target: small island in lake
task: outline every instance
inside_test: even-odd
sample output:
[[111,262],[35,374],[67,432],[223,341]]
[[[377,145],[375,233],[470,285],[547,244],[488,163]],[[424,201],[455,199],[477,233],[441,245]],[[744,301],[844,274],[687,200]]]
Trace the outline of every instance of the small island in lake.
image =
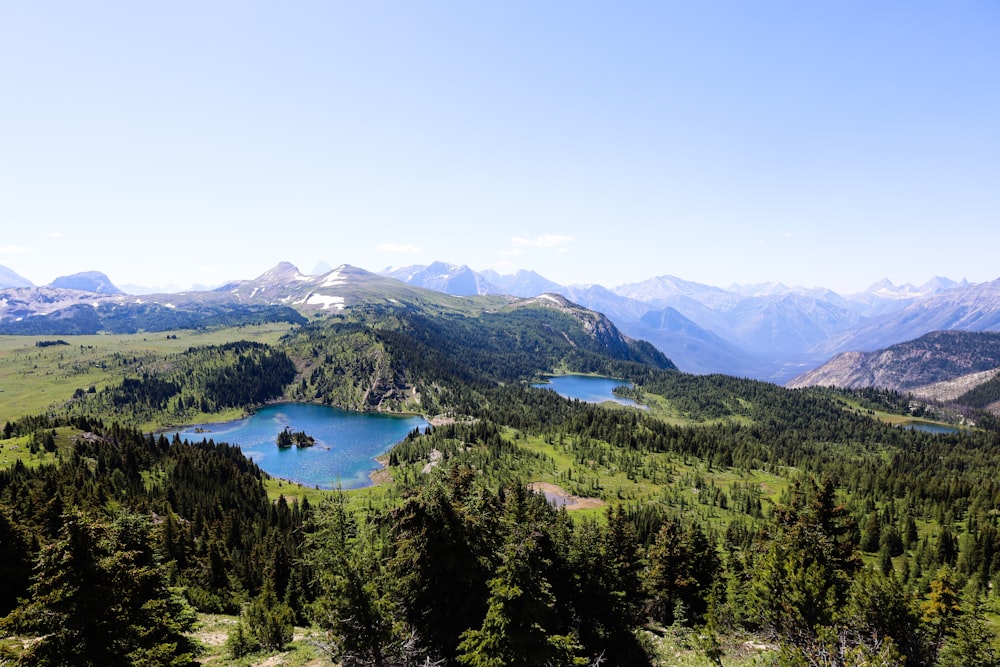
[[303,431],[292,432],[290,427],[286,426],[277,436],[277,446],[282,449],[289,448],[294,445],[297,447],[309,447],[315,445],[315,439],[307,434]]

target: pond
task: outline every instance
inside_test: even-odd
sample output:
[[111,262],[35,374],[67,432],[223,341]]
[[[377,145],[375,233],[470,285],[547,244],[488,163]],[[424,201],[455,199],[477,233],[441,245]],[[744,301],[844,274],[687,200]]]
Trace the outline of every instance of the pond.
[[[236,445],[263,470],[272,476],[323,489],[343,488],[350,489],[371,485],[370,474],[380,467],[375,457],[385,453],[415,428],[424,428],[429,424],[421,417],[354,412],[321,405],[302,403],[283,403],[264,407],[249,417],[231,422],[192,425],[165,433],[171,439],[175,433],[191,442],[209,439]],[[303,431],[316,440],[312,447],[279,449],[276,443],[277,435],[287,427],[294,432]]]
[[576,399],[587,402],[596,403],[607,401],[613,401],[625,405],[636,407],[642,407],[633,400],[616,396],[613,392],[614,388],[621,386],[632,387],[631,383],[606,377],[568,374],[549,377],[547,382],[534,384],[533,387],[550,389],[567,398]]
[[957,433],[961,430],[957,427],[941,424],[925,422],[910,422],[903,424],[905,428],[936,434],[951,433]]

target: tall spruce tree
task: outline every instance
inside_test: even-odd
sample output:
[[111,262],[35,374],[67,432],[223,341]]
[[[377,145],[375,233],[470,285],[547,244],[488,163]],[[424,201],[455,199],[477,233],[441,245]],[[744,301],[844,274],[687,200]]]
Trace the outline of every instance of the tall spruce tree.
[[796,485],[791,505],[776,510],[777,532],[763,556],[758,559],[750,593],[750,603],[759,623],[784,641],[807,650],[816,644],[819,630],[832,626],[835,616],[845,601],[851,578],[860,569],[861,561],[857,552],[858,536],[855,523],[844,507],[835,503],[833,485],[829,481],[818,487],[812,481]]
[[315,512],[305,551],[307,560],[316,577],[317,598],[311,609],[312,619],[325,635],[318,645],[333,659],[345,665],[371,665],[375,667],[408,664],[406,626],[397,616],[381,554],[366,526],[360,526],[347,508],[344,496],[338,493]]
[[458,662],[471,667],[511,667],[530,664],[545,667],[568,667],[587,664],[587,660],[576,656],[580,648],[571,634],[560,633],[555,597],[544,573],[551,564],[546,557],[545,533],[536,526],[528,525],[515,529],[505,549],[495,577],[488,582],[490,595],[485,617],[480,628],[466,631],[459,646]]
[[58,538],[42,549],[37,561],[27,604],[17,609],[2,622],[7,628],[39,636],[21,655],[18,664],[40,667],[69,665],[110,667],[142,665],[146,667],[176,667],[193,665],[197,646],[184,633],[193,627],[195,616],[179,593],[170,589],[164,572],[155,554],[148,521],[137,515],[122,513],[109,523],[100,522],[79,511],[66,513]]

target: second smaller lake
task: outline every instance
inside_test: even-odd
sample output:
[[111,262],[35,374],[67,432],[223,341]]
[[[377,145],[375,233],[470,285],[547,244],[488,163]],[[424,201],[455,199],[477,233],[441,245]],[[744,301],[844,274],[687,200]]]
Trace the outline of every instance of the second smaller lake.
[[623,386],[630,387],[631,383],[615,379],[597,376],[573,375],[567,375],[551,376],[547,382],[532,385],[532,387],[550,389],[567,398],[576,399],[586,402],[596,403],[611,401],[634,407],[642,407],[633,400],[616,396],[612,391],[617,387]]
[[959,433],[961,429],[949,425],[925,422],[911,422],[903,424],[905,428],[934,434],[955,433]]

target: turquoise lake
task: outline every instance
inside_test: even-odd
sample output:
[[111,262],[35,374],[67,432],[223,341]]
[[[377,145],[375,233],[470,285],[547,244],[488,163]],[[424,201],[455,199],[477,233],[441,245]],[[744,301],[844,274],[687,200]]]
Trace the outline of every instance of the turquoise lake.
[[640,407],[635,401],[617,396],[613,394],[614,388],[621,386],[631,387],[631,383],[625,381],[596,376],[572,375],[551,376],[547,382],[532,385],[533,387],[550,389],[567,398],[576,399],[587,402],[598,403],[606,401],[613,401],[625,405]]
[[[272,476],[323,489],[341,488],[350,489],[370,485],[369,474],[380,467],[374,458],[385,453],[415,428],[424,428],[429,424],[421,417],[354,412],[321,405],[298,403],[285,403],[267,406],[247,418],[223,423],[190,425],[164,434],[171,439],[175,433],[190,441],[212,440],[236,445],[263,470]],[[312,447],[279,449],[276,444],[277,434],[287,427],[294,431],[304,431],[317,441]]]

